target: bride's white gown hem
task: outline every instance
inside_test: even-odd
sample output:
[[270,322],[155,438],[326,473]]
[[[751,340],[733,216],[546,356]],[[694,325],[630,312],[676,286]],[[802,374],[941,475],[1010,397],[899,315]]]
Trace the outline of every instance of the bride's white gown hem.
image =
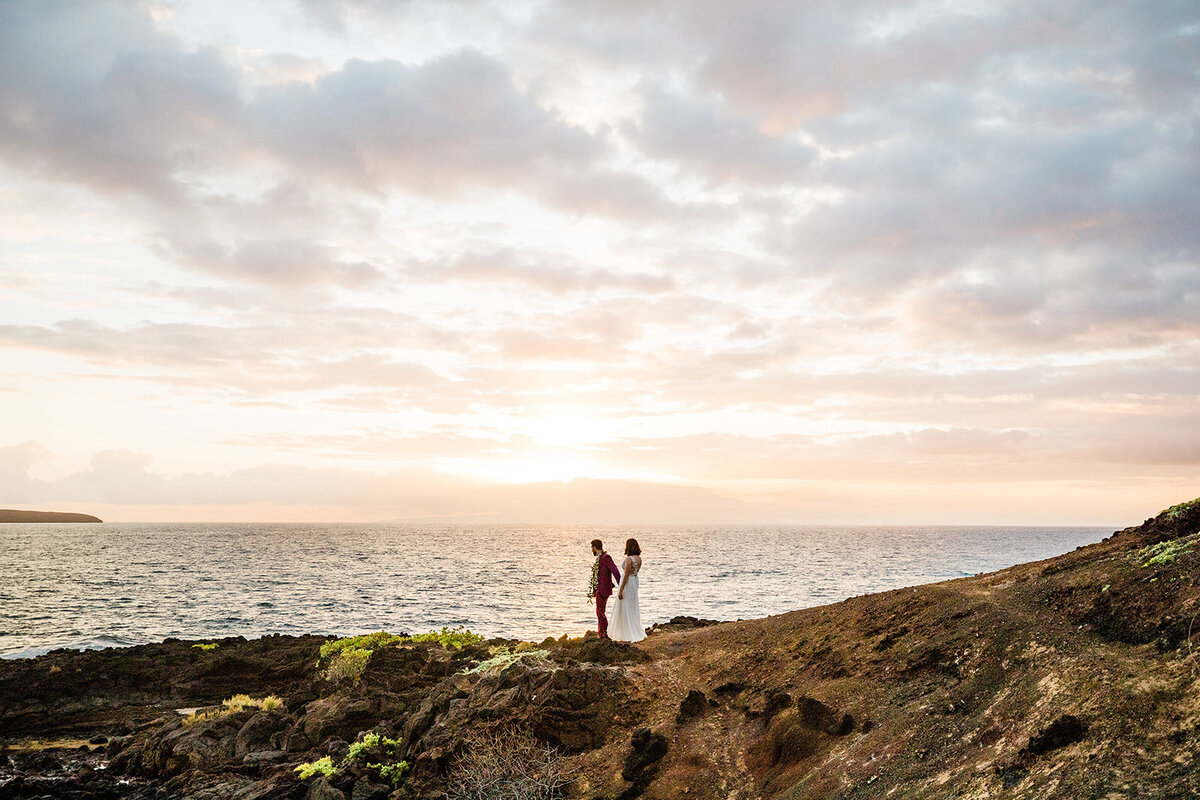
[[619,598],[619,591],[615,599],[612,616],[608,631],[610,638],[617,641],[638,642],[647,637],[641,623],[638,592],[638,576],[641,564],[626,559],[625,570],[628,575],[624,590],[624,599]]

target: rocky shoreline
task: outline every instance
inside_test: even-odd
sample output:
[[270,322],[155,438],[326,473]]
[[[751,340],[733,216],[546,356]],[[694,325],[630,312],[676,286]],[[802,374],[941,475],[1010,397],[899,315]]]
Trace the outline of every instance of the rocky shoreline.
[[91,652],[55,651],[39,658],[0,662],[0,798],[154,798],[367,800],[487,796],[482,787],[506,786],[515,797],[704,798],[1186,797],[1200,791],[1200,683],[1197,570],[1200,565],[1200,502],[1192,501],[1073,553],[976,577],[858,597],[838,604],[730,624],[679,616],[634,646],[582,638],[526,643],[503,639],[379,637],[354,641],[312,636],[163,643]]

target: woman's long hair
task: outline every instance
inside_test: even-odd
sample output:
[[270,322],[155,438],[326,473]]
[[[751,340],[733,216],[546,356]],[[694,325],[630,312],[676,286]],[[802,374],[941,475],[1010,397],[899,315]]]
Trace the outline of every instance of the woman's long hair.
[[631,556],[641,556],[641,549],[636,539],[631,538],[626,541],[624,553]]

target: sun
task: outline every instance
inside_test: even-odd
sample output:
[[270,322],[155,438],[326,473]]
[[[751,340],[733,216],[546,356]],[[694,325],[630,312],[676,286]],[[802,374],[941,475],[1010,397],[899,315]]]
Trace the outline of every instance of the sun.
[[604,443],[613,439],[613,429],[609,420],[574,414],[547,414],[490,421],[493,427],[502,427],[511,433],[496,442],[496,446],[471,457],[461,457],[441,464],[442,471],[495,483],[512,484],[554,482],[566,482],[582,477],[597,478],[609,477],[613,465],[603,463]]

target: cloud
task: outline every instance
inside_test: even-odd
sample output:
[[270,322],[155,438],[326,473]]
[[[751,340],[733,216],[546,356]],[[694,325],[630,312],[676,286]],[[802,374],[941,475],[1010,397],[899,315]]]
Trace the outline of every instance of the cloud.
[[501,62],[468,49],[415,67],[396,61],[349,61],[340,69],[322,76],[313,85],[291,84],[263,89],[253,109],[260,126],[260,139],[270,152],[305,171],[375,191],[394,185],[433,195],[452,194],[466,186],[505,185],[535,177],[540,170],[559,164],[575,167],[597,156],[600,146],[590,135],[559,122],[514,87],[509,71]]
[[[1200,13],[1186,3],[1112,7],[1086,0],[1054,4],[686,2],[444,2],[304,1],[281,11],[288,35],[144,3],[0,3],[0,178],[9,215],[0,280],[9,292],[0,337],[4,415],[29,422],[21,437],[47,440],[63,384],[84,379],[99,411],[138,403],[218,409],[231,421],[220,433],[248,485],[270,497],[289,472],[263,468],[263,449],[299,458],[311,440],[313,465],[430,465],[544,447],[536,428],[575,418],[589,435],[564,450],[589,456],[607,474],[656,474],[684,481],[941,481],[1094,480],[1110,488],[1194,474],[1195,387],[1200,366],[1200,155],[1194,85],[1200,65]],[[100,492],[98,470],[123,475],[147,496],[240,498],[217,477],[155,477],[153,465],[112,457],[77,481]],[[397,488],[361,473],[337,496],[363,502]],[[26,450],[0,458],[14,481],[28,479]],[[132,426],[91,448],[139,440]],[[342,477],[296,473],[298,486]],[[449,488],[446,495],[478,511],[481,504]]]
[[236,73],[211,46],[187,52],[157,31],[145,9],[129,3],[102,2],[82,5],[58,3],[35,6],[4,4],[0,29],[0,129],[0,159],[109,193],[134,193],[168,204],[182,202],[183,190],[171,174],[178,167],[212,165],[230,131],[239,128],[242,106]]
[[452,280],[468,282],[514,283],[552,294],[579,293],[595,293],[607,290],[630,291],[640,294],[662,293],[675,289],[677,284],[673,276],[644,272],[627,272],[609,268],[589,266],[568,255],[510,247],[464,253],[445,262],[441,259],[433,260],[407,270],[408,274],[428,280]]
[[288,287],[321,284],[357,288],[379,279],[383,272],[368,259],[346,255],[346,236],[358,233],[378,239],[370,206],[409,193],[442,201],[498,190],[526,196],[572,215],[683,221],[712,218],[714,207],[670,201],[655,182],[606,163],[608,144],[603,137],[566,123],[517,86],[506,63],[469,47],[415,65],[388,59],[350,59],[307,80],[258,82],[248,69],[214,46],[187,47],[159,23],[147,7],[134,3],[106,2],[88,5],[5,6],[0,43],[0,159],[23,171],[88,187],[147,220],[159,252],[172,262],[221,277]]
[[768,136],[759,127],[759,120],[734,113],[711,102],[706,103],[650,88],[643,93],[643,109],[637,124],[627,123],[623,132],[649,155],[700,170],[713,182],[784,184],[804,183],[807,168],[816,161],[816,152],[812,147],[781,136]]

